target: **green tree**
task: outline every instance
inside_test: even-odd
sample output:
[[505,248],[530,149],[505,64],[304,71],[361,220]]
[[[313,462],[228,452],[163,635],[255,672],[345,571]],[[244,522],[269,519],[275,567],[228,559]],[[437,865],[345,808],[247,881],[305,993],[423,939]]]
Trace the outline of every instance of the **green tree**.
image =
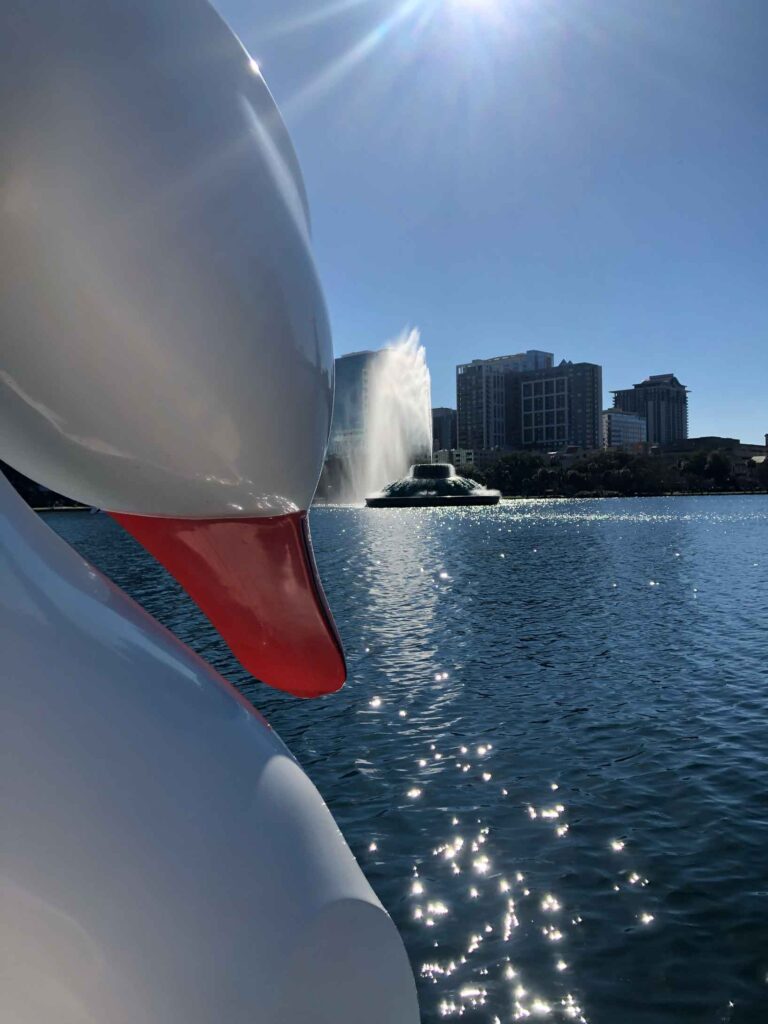
[[456,471],[458,475],[468,479],[473,480],[483,485],[486,485],[486,475],[484,471],[478,467],[474,466],[468,466],[464,467],[457,467]]
[[487,469],[486,477],[488,486],[499,490],[504,494],[509,495],[530,494],[533,488],[533,477],[537,471],[544,466],[544,461],[541,457],[529,452],[514,452],[501,458]]
[[708,456],[707,452],[702,450],[697,450],[689,457],[684,466],[685,471],[696,476],[702,477],[706,475],[706,471]]
[[706,464],[706,475],[718,486],[723,486],[729,481],[731,474],[731,462],[727,455],[721,451],[714,451],[709,454]]

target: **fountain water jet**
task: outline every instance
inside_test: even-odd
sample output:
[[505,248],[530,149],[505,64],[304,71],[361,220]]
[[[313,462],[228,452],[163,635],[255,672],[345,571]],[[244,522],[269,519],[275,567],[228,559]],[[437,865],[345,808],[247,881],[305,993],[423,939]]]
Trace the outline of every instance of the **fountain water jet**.
[[318,493],[327,500],[354,503],[362,502],[366,495],[406,473],[411,463],[430,461],[432,448],[431,385],[425,350],[418,330],[414,329],[404,333],[394,342],[375,352],[360,353],[337,360],[337,390],[328,460]]

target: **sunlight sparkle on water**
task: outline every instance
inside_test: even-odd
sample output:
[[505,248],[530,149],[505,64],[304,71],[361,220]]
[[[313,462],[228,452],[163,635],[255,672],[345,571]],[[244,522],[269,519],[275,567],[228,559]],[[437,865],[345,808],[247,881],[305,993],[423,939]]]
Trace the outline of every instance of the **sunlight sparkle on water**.
[[[429,510],[368,516],[360,509],[318,508],[312,512],[318,559],[342,613],[340,625],[354,641],[354,685],[337,698],[352,714],[331,714],[331,705],[268,705],[274,725],[312,772],[387,907],[395,911],[419,978],[426,1021],[584,1020],[582,999],[593,1021],[620,1021],[611,1008],[636,997],[627,979],[648,970],[687,972],[665,1017],[666,993],[649,987],[638,994],[654,1024],[725,1005],[729,989],[757,1002],[765,996],[764,970],[747,980],[741,951],[717,940],[723,934],[763,935],[764,902],[759,857],[739,860],[696,837],[701,820],[718,821],[748,848],[760,849],[760,816],[743,813],[766,792],[764,729],[766,698],[760,680],[766,602],[764,545],[768,497],[680,499],[698,520],[666,512],[666,504],[651,500],[505,505],[483,517]],[[689,961],[674,948],[678,929],[690,923],[702,939]],[[481,551],[483,569],[500,588],[498,601],[489,600],[477,570]],[[458,992],[488,988],[485,1009],[472,1007]],[[616,954],[616,971],[605,972],[601,946]],[[84,517],[91,545],[102,516]],[[531,559],[531,530],[548,538]],[[689,894],[669,911],[665,899],[678,891]],[[436,578],[449,565],[455,588]],[[79,514],[56,520],[73,531]],[[760,531],[750,541],[747,511]],[[389,793],[395,813],[379,814]],[[549,1014],[535,1015],[535,1002],[552,1007]],[[361,735],[344,735],[345,724],[355,723]],[[519,600],[526,593],[536,597],[533,610]],[[499,565],[499,542],[511,567]],[[695,762],[703,785],[691,782]],[[515,528],[497,533],[502,518]],[[247,698],[259,696],[244,679]]]

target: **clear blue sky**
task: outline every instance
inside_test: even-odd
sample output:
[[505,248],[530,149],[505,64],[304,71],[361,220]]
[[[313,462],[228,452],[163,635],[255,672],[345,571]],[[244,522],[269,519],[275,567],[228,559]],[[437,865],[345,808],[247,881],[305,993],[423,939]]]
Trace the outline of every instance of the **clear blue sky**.
[[382,344],[407,325],[420,327],[433,374],[433,403],[454,405],[456,363],[535,347],[604,366],[604,392],[638,382],[651,373],[675,372],[690,389],[691,434],[725,434],[756,443],[768,429],[768,0],[219,0],[219,8],[257,59],[287,121],[305,174],[313,218],[316,254],[329,305],[337,354]]

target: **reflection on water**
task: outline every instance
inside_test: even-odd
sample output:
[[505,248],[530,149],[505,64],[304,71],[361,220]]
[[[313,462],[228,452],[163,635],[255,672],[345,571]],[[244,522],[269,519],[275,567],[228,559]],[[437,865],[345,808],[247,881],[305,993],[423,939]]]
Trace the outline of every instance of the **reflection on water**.
[[424,1022],[588,1021],[592,1024],[676,1024],[680,1021],[768,1021],[768,706],[765,633],[768,609],[768,498],[734,497],[504,503],[495,509],[374,510],[331,508],[313,511],[312,526],[319,565],[348,653],[350,681],[342,693],[307,705],[245,679],[216,635],[166,575],[105,517],[51,515],[49,522],[239,686],[270,719],[318,785],[374,887],[401,928],[419,982]]

